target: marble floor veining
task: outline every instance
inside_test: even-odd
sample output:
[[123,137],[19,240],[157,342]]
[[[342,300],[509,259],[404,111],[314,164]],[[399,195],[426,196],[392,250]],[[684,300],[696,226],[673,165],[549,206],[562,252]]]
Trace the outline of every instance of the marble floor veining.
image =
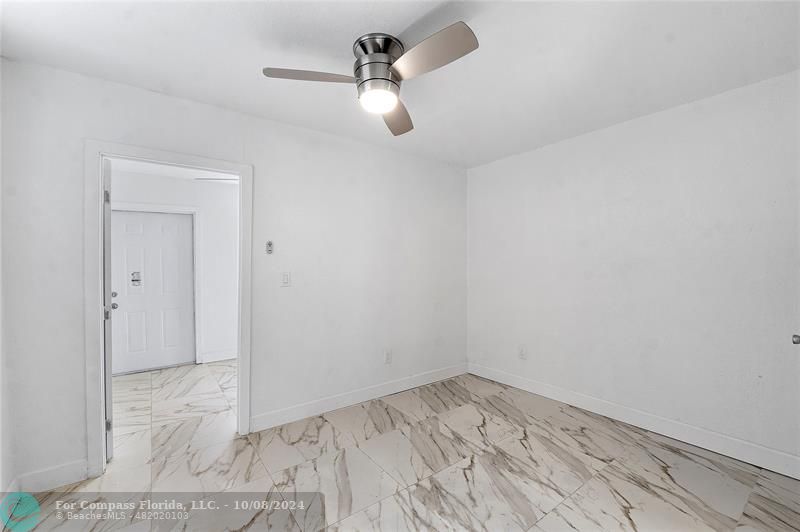
[[[309,504],[282,514],[247,510],[226,521],[194,515],[174,528],[182,530],[283,530],[308,531],[493,530],[545,532],[614,530],[631,531],[800,531],[800,481],[506,385],[467,374],[240,437],[235,424],[236,363],[224,362],[177,368],[115,378],[116,456],[103,477],[66,487],[66,492],[107,491],[131,492],[132,499],[143,493],[190,492],[204,497],[227,491],[259,493],[267,500],[290,502],[305,496]],[[164,525],[154,522],[122,523],[130,530],[162,530]],[[104,524],[86,530],[109,530]]]

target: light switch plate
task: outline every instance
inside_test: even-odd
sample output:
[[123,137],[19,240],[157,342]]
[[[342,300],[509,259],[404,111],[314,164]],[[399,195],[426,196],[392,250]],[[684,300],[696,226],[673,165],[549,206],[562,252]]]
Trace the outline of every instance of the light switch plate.
[[291,272],[282,272],[281,275],[281,281],[280,286],[283,287],[290,287],[291,285]]

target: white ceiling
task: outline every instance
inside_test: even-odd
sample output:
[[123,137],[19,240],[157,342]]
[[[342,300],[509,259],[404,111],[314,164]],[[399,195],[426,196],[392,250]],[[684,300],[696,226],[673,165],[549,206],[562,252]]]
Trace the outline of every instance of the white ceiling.
[[[3,3],[3,55],[12,59],[31,61],[217,105],[284,122],[355,138],[469,167],[798,69],[799,3],[711,3],[623,2],[552,3],[309,2],[13,3]],[[401,36],[407,46],[458,19],[471,25],[482,44],[476,52],[438,71],[403,84],[401,94],[414,119],[416,130],[402,137],[392,138],[379,118],[361,111],[354,86],[268,79],[261,77],[262,66],[301,68],[352,74],[352,42],[363,33],[381,31]]]
[[117,158],[111,159],[112,168],[112,172],[119,172],[170,178],[220,182],[229,182],[234,183],[238,182],[238,175],[229,174],[213,171],[180,166],[135,159]]

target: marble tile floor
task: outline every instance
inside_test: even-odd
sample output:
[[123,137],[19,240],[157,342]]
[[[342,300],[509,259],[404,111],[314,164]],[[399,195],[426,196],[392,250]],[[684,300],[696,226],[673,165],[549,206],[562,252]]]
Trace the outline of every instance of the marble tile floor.
[[[241,437],[236,434],[229,389],[235,385],[235,366],[222,364],[186,367],[121,378],[114,395],[119,398],[119,422],[123,424],[114,448],[117,455],[105,476],[67,488],[76,491],[187,491],[212,494],[228,490],[262,492],[264,497],[289,502],[303,494],[317,494],[303,510],[298,509],[280,519],[266,514],[240,515],[236,523],[199,524],[199,519],[181,524],[184,530],[466,530],[547,532],[613,530],[636,531],[800,531],[800,481],[521,390],[467,374]],[[159,529],[151,523],[126,523],[130,530]]]

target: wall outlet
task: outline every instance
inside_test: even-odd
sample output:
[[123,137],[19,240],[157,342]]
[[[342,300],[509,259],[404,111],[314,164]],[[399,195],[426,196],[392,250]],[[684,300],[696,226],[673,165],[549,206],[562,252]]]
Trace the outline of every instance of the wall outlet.
[[520,345],[518,349],[518,358],[522,360],[526,360],[528,359],[528,355],[527,348],[525,345]]
[[392,351],[390,350],[385,350],[384,353],[384,361],[386,365],[388,365],[392,364]]

